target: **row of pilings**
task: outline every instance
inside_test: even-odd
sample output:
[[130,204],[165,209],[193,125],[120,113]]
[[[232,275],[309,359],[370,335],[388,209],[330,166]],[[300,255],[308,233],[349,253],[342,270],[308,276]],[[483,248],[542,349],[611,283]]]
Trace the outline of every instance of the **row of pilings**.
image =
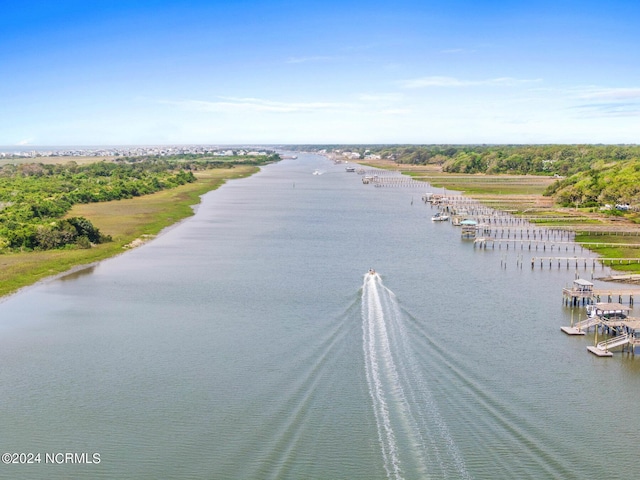
[[[530,258],[531,268],[579,268],[590,269],[592,279],[598,264],[603,271],[607,267],[640,262],[639,258],[610,259],[598,257],[575,242],[576,232],[570,228],[558,226],[543,226],[535,222],[551,223],[566,220],[576,221],[575,217],[567,216],[513,215],[513,211],[496,209],[471,198],[444,190],[427,193],[422,196],[422,201],[434,208],[453,217],[476,220],[478,224],[473,248],[537,253]],[[374,169],[370,170],[361,169],[357,171],[376,186],[425,186],[425,182],[417,181],[398,172]],[[517,258],[517,266],[521,269],[525,262],[521,253]],[[595,236],[602,232],[589,230],[590,226],[583,232]],[[640,235],[638,231],[632,232],[618,232],[622,235]],[[600,242],[593,242],[594,245],[605,246]],[[501,259],[501,263],[506,266],[506,259]],[[541,253],[553,256],[540,256]]]

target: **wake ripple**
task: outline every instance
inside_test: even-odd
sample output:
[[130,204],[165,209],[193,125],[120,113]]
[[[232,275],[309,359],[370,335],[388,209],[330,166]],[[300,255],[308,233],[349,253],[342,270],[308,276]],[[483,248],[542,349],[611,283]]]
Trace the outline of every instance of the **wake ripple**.
[[405,325],[405,315],[400,307],[394,294],[384,286],[379,275],[367,273],[364,278],[362,293],[362,315],[363,343],[366,377],[376,423],[384,468],[389,479],[400,480],[406,478],[456,478],[471,479],[465,464],[422,374],[416,354],[412,351]]

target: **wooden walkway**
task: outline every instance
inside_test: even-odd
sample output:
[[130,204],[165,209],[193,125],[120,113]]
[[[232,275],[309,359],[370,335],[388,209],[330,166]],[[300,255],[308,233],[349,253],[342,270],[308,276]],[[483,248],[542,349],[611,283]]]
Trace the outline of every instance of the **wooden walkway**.
[[[591,353],[599,357],[609,357],[613,356],[611,349],[616,349],[621,347],[623,351],[628,351],[631,355],[635,356],[635,350],[636,346],[640,345],[640,339],[635,334],[629,333],[624,333],[626,334],[617,335],[600,342],[594,346],[587,346],[587,350]],[[631,320],[628,322],[622,322],[629,324],[636,324],[637,327],[638,320]]]
[[628,295],[629,299],[629,303],[633,306],[634,301],[632,296],[640,294],[640,290],[636,289],[623,289],[619,290],[609,289],[593,289],[593,297],[597,303],[606,298],[608,302],[612,302],[615,297],[619,297],[618,298],[619,303],[622,303],[622,298]]
[[563,245],[570,246],[583,246],[587,247],[592,246],[602,248],[614,248],[618,247],[635,248],[640,248],[640,243],[623,243],[601,242],[581,242],[578,244],[571,241],[551,241],[543,239],[517,238],[514,235],[514,238],[506,238],[484,237],[476,239],[476,243],[482,244],[485,249],[488,244],[528,243],[537,245],[542,244],[546,245],[550,243],[550,249],[552,250],[554,246],[559,246]]
[[634,295],[636,296],[640,295],[640,289],[594,289],[588,292],[584,291],[575,290],[572,288],[563,288],[563,302],[567,305],[579,305],[581,300],[583,305],[590,304],[599,303],[606,300],[606,302],[610,303],[617,299],[618,303],[622,303],[624,297],[628,297],[630,306],[634,304]]
[[638,263],[640,263],[640,258],[635,257],[623,258],[591,257],[531,257],[531,267],[535,268],[536,263],[539,263],[540,269],[547,265],[551,268],[556,262],[559,269],[565,263],[567,267],[574,266],[577,268],[581,265],[586,269],[589,263],[592,268],[596,268],[598,261],[603,269],[606,265],[610,266],[617,265],[628,265]]

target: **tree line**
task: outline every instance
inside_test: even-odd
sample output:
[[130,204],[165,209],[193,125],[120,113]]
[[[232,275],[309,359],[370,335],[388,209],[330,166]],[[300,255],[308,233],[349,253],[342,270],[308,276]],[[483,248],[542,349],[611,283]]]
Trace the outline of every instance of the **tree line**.
[[64,218],[74,204],[110,201],[136,197],[175,187],[196,181],[194,171],[210,168],[232,168],[236,163],[251,164],[264,164],[274,160],[273,156],[242,158],[242,162],[232,159],[178,158],[120,158],[114,161],[103,161],[80,165],[74,161],[57,164],[30,163],[26,164],[7,164],[0,167],[0,253],[13,251],[44,250],[59,248],[86,248],[112,239],[104,235],[85,217]]
[[568,145],[550,144],[546,145],[379,145],[315,146],[316,150],[325,149],[329,150],[341,149],[359,153],[361,158],[374,154],[399,164],[426,165],[435,165],[450,173],[479,174],[522,174],[556,176],[558,180],[544,193],[562,205],[593,207],[620,204],[640,207],[640,145]]
[[634,145],[512,145],[443,146],[381,148],[379,155],[395,156],[398,163],[440,164],[443,170],[450,173],[515,174],[550,175],[558,177],[557,181],[548,188],[544,195],[552,196],[556,202],[564,206],[596,207],[619,204],[640,206],[640,146]]

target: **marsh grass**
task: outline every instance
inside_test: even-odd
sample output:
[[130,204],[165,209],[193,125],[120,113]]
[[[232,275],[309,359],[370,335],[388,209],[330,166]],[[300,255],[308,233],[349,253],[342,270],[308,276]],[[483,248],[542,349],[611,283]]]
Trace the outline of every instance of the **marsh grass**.
[[[640,236],[636,235],[618,235],[611,233],[605,234],[591,235],[584,233],[580,233],[575,235],[575,241],[596,253],[603,258],[638,258],[640,255]],[[629,273],[640,273],[640,264],[635,263],[629,264],[616,264],[612,265],[613,269]],[[634,244],[638,247],[631,247],[624,245],[616,246],[616,244]],[[600,243],[603,245],[596,245]]]
[[245,177],[258,171],[258,167],[248,166],[238,166],[234,168],[214,169],[197,172],[198,181],[137,198],[107,202],[75,205],[69,213],[68,217],[83,216],[89,219],[103,233],[112,236],[113,241],[95,246],[89,249],[72,249],[26,252],[0,255],[0,297],[45,278],[63,273],[76,266],[88,264],[122,253],[125,246],[139,238],[151,238],[165,228],[193,214],[191,206],[199,203],[199,196],[218,187],[229,179]]
[[488,195],[541,195],[549,185],[553,183],[554,178],[526,175],[471,175],[449,174],[435,171],[427,172],[408,171],[404,173],[418,180],[423,180],[438,188],[445,188],[458,191],[470,196],[477,194]]

